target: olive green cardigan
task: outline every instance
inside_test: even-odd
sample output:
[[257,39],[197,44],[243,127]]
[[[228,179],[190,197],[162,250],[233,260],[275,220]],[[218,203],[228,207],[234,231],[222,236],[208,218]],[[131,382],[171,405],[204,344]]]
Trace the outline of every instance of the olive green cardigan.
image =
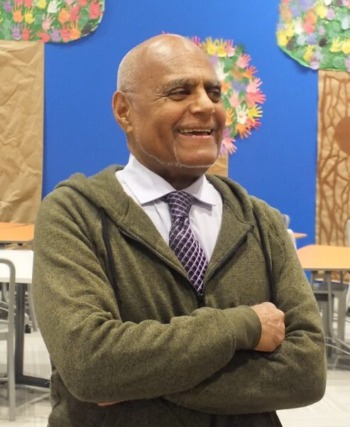
[[[228,179],[207,176],[223,197],[222,228],[206,273],[204,299],[198,298],[186,276],[184,269],[141,208],[125,193],[115,177],[117,167],[113,166],[90,178],[78,174],[61,184],[43,201],[35,228],[34,259],[34,293],[38,322],[52,361],[53,369],[51,382],[52,412],[49,419],[49,427],[169,427],[279,426],[276,410],[307,405],[319,400],[324,395],[326,376],[324,342],[317,305],[278,212],[263,202],[251,197],[238,185]],[[258,317],[249,306],[271,300],[286,314],[286,339],[276,351],[264,354],[253,350],[259,341],[261,331]],[[98,407],[97,402],[121,402],[109,407]],[[253,212],[253,206],[261,228],[260,233]]]

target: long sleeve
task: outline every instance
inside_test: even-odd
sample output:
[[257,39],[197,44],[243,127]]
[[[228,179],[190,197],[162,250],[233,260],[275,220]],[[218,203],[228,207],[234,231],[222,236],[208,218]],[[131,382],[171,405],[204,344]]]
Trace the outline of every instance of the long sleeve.
[[[227,366],[194,388],[185,392],[166,397],[172,402],[185,407],[205,412],[219,414],[241,414],[270,411],[307,405],[319,400],[324,394],[326,382],[326,366],[324,340],[318,308],[310,286],[301,267],[295,250],[283,228],[279,224],[278,218],[272,218],[275,224],[270,232],[274,237],[266,235],[271,241],[272,264],[274,269],[275,293],[274,303],[285,313],[286,337],[282,345],[273,353],[264,353],[253,351],[237,351]],[[283,261],[274,264],[274,256],[277,250],[283,253]],[[284,241],[283,245],[277,244],[280,239]],[[246,279],[249,287],[249,272]]]
[[[79,175],[60,185],[42,204],[35,227],[33,284],[36,310],[40,329],[52,360],[53,372],[51,387],[57,409],[53,410],[59,419],[60,408],[74,406],[78,413],[87,408],[98,417],[104,416],[96,409],[98,402],[126,402],[114,407],[109,413],[127,415],[130,407],[146,412],[153,408],[156,414],[169,404],[169,411],[207,420],[208,414],[249,414],[307,404],[320,398],[324,391],[325,376],[323,336],[316,304],[292,246],[282,225],[275,224],[277,216],[268,208],[259,204],[274,277],[275,293],[271,289],[267,279],[266,266],[251,212],[251,201],[237,186],[216,182],[224,199],[222,228],[205,277],[204,308],[192,287],[180,262],[157,231],[148,216],[125,194],[115,178],[112,168],[90,179]],[[269,300],[274,293],[273,302],[286,313],[287,337],[281,347],[270,355],[253,351],[259,341],[261,332],[260,320],[250,306]],[[102,221],[101,211],[106,221]]]
[[[80,400],[96,402],[148,399],[192,388],[228,364],[237,348],[252,348],[258,342],[260,331],[257,316],[249,307],[240,307],[224,310],[207,307],[197,309],[197,300],[191,288],[187,289],[188,301],[181,297],[183,284],[174,284],[173,272],[157,273],[161,260],[156,258],[154,253],[145,249],[140,254],[135,248],[137,241],[128,246],[124,235],[118,231],[111,231],[112,245],[116,252],[115,260],[120,292],[120,300],[116,300],[107,273],[107,264],[98,212],[93,209],[91,214],[86,215],[87,210],[92,208],[81,196],[68,190],[59,190],[56,194],[44,201],[36,224],[34,282],[35,303],[41,331],[55,367],[70,392]],[[169,285],[174,299],[184,300],[185,309],[179,302],[177,308],[168,303]],[[156,252],[158,243],[153,239]],[[139,261],[130,263],[135,256]]]

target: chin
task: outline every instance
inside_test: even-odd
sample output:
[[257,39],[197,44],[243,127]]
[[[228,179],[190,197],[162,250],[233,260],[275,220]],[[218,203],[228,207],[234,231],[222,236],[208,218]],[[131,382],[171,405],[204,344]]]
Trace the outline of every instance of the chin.
[[185,151],[181,153],[178,150],[177,157],[179,162],[197,165],[209,164],[210,165],[215,162],[219,154],[219,150],[217,146],[213,144],[209,146],[196,147],[191,150]]
[[183,170],[185,169],[192,170],[192,171],[196,170],[198,174],[199,175],[206,172],[215,162],[216,161],[211,161],[205,162],[204,160],[200,162],[179,162],[175,165],[179,168]]
[[205,155],[197,155],[195,158],[189,159],[185,162],[184,162],[188,167],[199,168],[208,168],[210,167],[216,162],[218,155],[216,152],[215,154]]

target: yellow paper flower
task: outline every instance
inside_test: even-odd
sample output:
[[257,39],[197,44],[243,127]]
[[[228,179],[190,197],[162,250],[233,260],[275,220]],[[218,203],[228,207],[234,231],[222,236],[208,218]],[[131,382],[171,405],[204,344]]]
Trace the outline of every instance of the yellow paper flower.
[[25,12],[24,16],[24,20],[28,25],[32,24],[35,20],[34,16],[31,10],[27,10],[29,11]]
[[37,0],[36,5],[37,7],[41,9],[45,9],[47,5],[47,0]]
[[286,27],[286,35],[289,39],[293,37],[295,33],[294,26],[293,22],[289,22]]
[[210,55],[215,55],[217,51],[217,47],[215,43],[216,42],[213,42],[211,38],[208,38],[205,43],[205,48],[206,52]]
[[342,46],[342,50],[344,54],[349,55],[350,53],[350,39],[347,39],[343,41]]
[[262,117],[262,111],[261,107],[257,106],[255,106],[248,109],[248,117],[249,119],[253,119]]
[[322,19],[326,18],[327,14],[327,8],[324,4],[320,4],[316,6],[315,11],[318,16]]
[[289,40],[289,38],[285,30],[281,30],[277,31],[277,36],[278,44],[283,47],[284,47],[288,44]]
[[306,48],[305,52],[303,56],[303,58],[306,60],[304,61],[310,62],[313,56],[314,46],[310,45],[309,44]]
[[330,48],[330,51],[333,52],[340,52],[342,49],[342,43],[339,37],[335,37],[337,38],[333,39],[332,44]]
[[217,47],[217,55],[221,58],[226,57],[227,55],[227,53],[224,42],[221,40],[220,40]]

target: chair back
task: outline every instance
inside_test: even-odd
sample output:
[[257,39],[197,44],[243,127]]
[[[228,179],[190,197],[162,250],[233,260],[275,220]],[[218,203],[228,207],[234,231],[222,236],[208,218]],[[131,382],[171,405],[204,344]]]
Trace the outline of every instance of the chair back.
[[350,219],[348,219],[345,224],[344,237],[345,235],[345,244],[346,246],[350,246]]
[[286,228],[288,229],[290,225],[290,216],[288,214],[282,213],[281,214],[282,220]]
[[9,409],[9,421],[15,421],[15,409],[16,405],[15,396],[15,288],[16,284],[15,275],[15,267],[11,260],[0,258],[0,264],[3,264],[7,266],[9,270],[8,289],[8,299],[6,304],[1,304],[0,311],[3,315],[0,321],[0,340],[7,340],[7,379],[8,387]]

